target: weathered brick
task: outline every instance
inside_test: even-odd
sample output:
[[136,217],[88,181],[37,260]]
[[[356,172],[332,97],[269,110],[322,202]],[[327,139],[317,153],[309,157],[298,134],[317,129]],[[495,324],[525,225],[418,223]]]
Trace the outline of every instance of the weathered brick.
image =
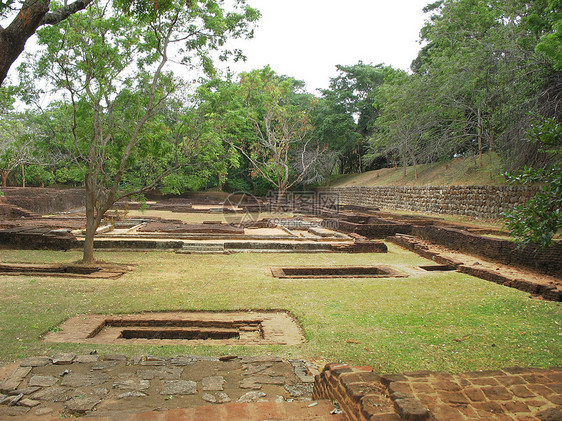
[[415,371],[413,372],[404,372],[403,374],[408,377],[417,378],[425,378],[429,377],[432,373],[431,371]]
[[348,364],[336,363],[329,363],[325,365],[324,370],[325,371],[332,371],[336,369],[347,368],[351,368]]
[[547,399],[553,403],[557,405],[562,406],[562,395],[560,394],[554,394],[546,397],[548,398]]
[[345,385],[355,383],[378,383],[381,377],[371,372],[353,372],[351,373],[345,373],[340,376],[340,381]]
[[401,374],[386,374],[379,377],[381,378],[382,383],[388,386],[391,382],[398,381],[408,381],[407,377]]
[[421,393],[416,395],[417,399],[430,409],[430,410],[438,404],[439,398],[438,400],[438,395],[434,394],[431,394]]
[[481,416],[485,418],[490,416],[488,414],[502,414],[504,411],[500,404],[496,402],[490,401],[485,402],[476,402],[472,404],[472,405],[478,413]]
[[522,385],[515,385],[510,388],[510,390],[515,396],[523,398],[530,398],[536,396],[534,393],[529,390],[526,386]]
[[533,372],[534,371],[530,368],[514,367],[510,367],[508,368],[504,368],[503,371],[510,374],[516,374],[514,375],[521,374],[529,374]]
[[390,413],[389,408],[393,413],[393,405],[390,400],[382,396],[378,395],[367,395],[362,398],[360,402],[361,409],[361,413],[368,419],[373,415],[384,413]]
[[535,398],[531,399],[525,399],[524,401],[527,405],[532,407],[539,408],[549,405],[550,407],[550,402],[542,398]]
[[486,377],[482,378],[473,378],[470,380],[472,384],[482,386],[495,386],[499,385],[498,381],[494,378],[490,377]]
[[416,399],[410,398],[406,399],[398,399],[394,401],[394,406],[397,412],[402,418],[406,420],[421,421],[425,420],[429,418],[430,414],[428,410],[421,402]]
[[439,394],[439,395],[442,400],[447,403],[456,404],[469,404],[470,402],[466,396],[463,393],[459,392],[448,392],[444,391]]
[[438,421],[445,421],[460,420],[464,419],[463,414],[456,408],[452,407],[448,405],[440,405],[432,411],[433,418]]
[[461,387],[455,382],[447,380],[439,380],[432,382],[432,384],[433,388],[437,390],[450,391],[460,391]]
[[562,419],[562,409],[560,408],[549,408],[547,409],[536,414],[535,414],[537,418],[541,421],[557,421]]
[[484,387],[481,389],[488,399],[493,400],[508,400],[512,398],[512,394],[510,393],[508,389],[502,386],[492,386],[490,387]]
[[506,411],[513,413],[527,412],[531,412],[528,406],[524,403],[520,401],[511,401],[502,404],[504,407]]
[[23,367],[19,366],[0,384],[0,392],[8,392],[17,389],[23,380],[31,371],[33,367]]
[[552,371],[544,374],[553,382],[560,383],[562,383],[562,371]]
[[539,395],[546,397],[553,394],[553,390],[546,386],[542,384],[531,384],[527,385],[528,388],[529,389]]
[[549,382],[548,378],[545,376],[541,374],[528,374],[524,375],[520,375],[526,382],[531,383],[545,383]]
[[498,382],[505,386],[510,386],[518,384],[524,384],[526,383],[521,377],[517,376],[499,376],[495,378]]
[[464,392],[469,399],[474,402],[480,402],[486,400],[485,396],[480,388],[466,388],[465,387]]
[[412,390],[417,393],[432,393],[434,390],[429,384],[424,382],[425,383],[412,383],[411,386]]
[[410,383],[406,382],[395,381],[388,384],[388,390],[390,394],[392,394],[396,392],[411,393],[412,393],[412,389],[409,384]]
[[464,373],[463,373],[466,377],[470,379],[473,378],[492,377],[497,376],[502,376],[506,374],[502,371],[498,370],[482,370],[480,371],[475,371]]
[[361,399],[363,397],[367,395],[376,394],[380,392],[376,385],[361,383],[352,383],[354,384],[349,384],[345,386],[347,395],[354,401],[358,403]]

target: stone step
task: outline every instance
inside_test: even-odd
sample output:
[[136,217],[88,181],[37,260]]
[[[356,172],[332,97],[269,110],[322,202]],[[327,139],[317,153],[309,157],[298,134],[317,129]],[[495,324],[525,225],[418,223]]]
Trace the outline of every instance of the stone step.
[[[219,405],[192,407],[183,409],[181,408],[164,411],[153,411],[138,413],[116,413],[112,415],[92,418],[92,416],[86,417],[72,418],[78,420],[114,421],[216,421],[220,420],[237,421],[255,421],[276,420],[299,421],[345,421],[347,417],[343,413],[335,414],[330,413],[335,410],[333,404],[327,400],[319,400],[317,401],[293,402],[274,402],[270,401],[247,403],[231,403]],[[11,417],[15,421],[59,421],[60,417]]]
[[177,253],[184,254],[226,254],[224,243],[184,243],[182,249],[177,251]]

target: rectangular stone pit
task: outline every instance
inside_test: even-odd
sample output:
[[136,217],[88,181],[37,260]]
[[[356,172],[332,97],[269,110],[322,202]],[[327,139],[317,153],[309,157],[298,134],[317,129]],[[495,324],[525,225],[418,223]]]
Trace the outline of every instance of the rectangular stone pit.
[[42,276],[72,278],[114,279],[123,275],[131,269],[122,265],[88,266],[73,264],[41,264],[19,263],[0,263],[0,275],[9,276]]
[[44,340],[50,342],[61,342],[103,344],[128,344],[191,345],[294,345],[305,341],[300,327],[294,318],[287,312],[166,312],[164,313],[147,313],[116,316],[90,315],[77,316],[67,320],[60,325],[60,330],[46,334]]
[[457,267],[450,265],[427,265],[423,266],[419,266],[417,267],[425,271],[455,271]]
[[329,278],[388,278],[405,277],[407,276],[394,269],[387,266],[341,266],[321,267],[304,266],[300,267],[271,267],[272,276],[279,278],[304,279]]

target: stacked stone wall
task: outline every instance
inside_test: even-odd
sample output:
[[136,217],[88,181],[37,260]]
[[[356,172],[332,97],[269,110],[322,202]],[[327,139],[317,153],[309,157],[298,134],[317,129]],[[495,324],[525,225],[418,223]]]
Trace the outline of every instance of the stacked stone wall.
[[348,186],[333,188],[329,190],[338,194],[339,205],[358,206],[372,208],[403,210],[441,214],[463,215],[477,218],[494,219],[500,218],[502,213],[524,203],[536,194],[539,188],[532,186],[447,186],[435,187],[431,186],[423,187],[369,187]]
[[533,269],[552,276],[562,277],[562,241],[546,249],[538,251],[535,247],[529,246],[522,247],[507,239],[500,239],[481,236],[449,227],[428,226],[422,227],[412,227],[412,234],[417,237],[451,249],[493,260],[508,265],[518,266]]
[[0,192],[3,192],[5,198],[8,203],[39,214],[46,214],[67,211],[85,206],[85,193],[84,189],[62,189],[46,188],[28,187],[24,188],[18,187],[7,187],[5,188],[0,188]]

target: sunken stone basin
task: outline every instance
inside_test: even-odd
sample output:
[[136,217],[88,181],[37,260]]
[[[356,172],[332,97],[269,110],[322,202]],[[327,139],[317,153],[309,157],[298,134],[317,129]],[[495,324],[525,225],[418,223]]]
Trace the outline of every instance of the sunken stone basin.
[[289,312],[279,311],[251,311],[247,312],[161,312],[121,315],[82,315],[70,318],[60,325],[59,330],[47,333],[43,339],[48,342],[63,342],[93,344],[114,344],[203,345],[294,345],[304,342],[302,331],[297,321]]
[[271,268],[272,276],[279,278],[293,278],[297,279],[320,278],[388,278],[405,277],[407,276],[394,269],[387,266],[336,266],[324,267],[302,266],[300,267],[275,267]]

